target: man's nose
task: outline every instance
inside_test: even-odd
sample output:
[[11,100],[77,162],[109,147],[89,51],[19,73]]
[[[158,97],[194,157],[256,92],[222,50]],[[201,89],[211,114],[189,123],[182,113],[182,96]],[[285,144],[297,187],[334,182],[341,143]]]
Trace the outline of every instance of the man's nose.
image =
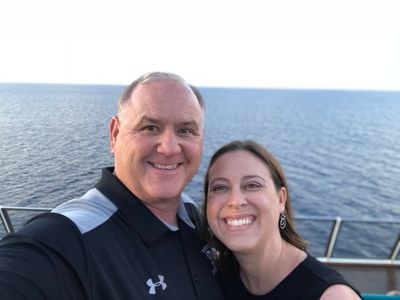
[[158,145],[157,149],[158,153],[165,154],[163,155],[170,156],[179,153],[181,150],[181,146],[179,142],[179,138],[173,130],[168,129],[163,132],[160,136],[159,144]]

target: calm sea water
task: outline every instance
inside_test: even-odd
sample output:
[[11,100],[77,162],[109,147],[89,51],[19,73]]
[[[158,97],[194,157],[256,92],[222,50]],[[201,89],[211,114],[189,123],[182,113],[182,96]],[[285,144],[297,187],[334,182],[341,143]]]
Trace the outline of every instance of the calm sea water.
[[[345,218],[375,218],[393,220],[400,219],[400,92],[238,89],[214,88],[200,88],[206,100],[206,136],[202,163],[199,171],[187,188],[187,192],[197,201],[201,202],[203,177],[210,155],[221,145],[234,139],[254,139],[267,147],[278,159],[285,169],[291,190],[293,205],[297,215],[328,216],[341,216]],[[53,207],[69,199],[80,196],[93,186],[99,178],[101,167],[112,165],[113,159],[109,149],[108,122],[115,113],[117,98],[124,87],[118,86],[70,85],[42,85],[0,84],[0,205]],[[305,235],[319,226],[302,226]],[[388,231],[399,232],[398,226]],[[350,233],[360,229],[350,229]]]

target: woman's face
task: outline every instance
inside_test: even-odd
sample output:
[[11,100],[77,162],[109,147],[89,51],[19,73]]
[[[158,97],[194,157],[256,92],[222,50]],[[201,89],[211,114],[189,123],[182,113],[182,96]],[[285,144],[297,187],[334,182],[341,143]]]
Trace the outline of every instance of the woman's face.
[[286,196],[286,191],[284,187],[277,191],[267,165],[253,154],[244,150],[242,150],[222,154],[214,163],[209,171],[209,183],[207,212],[207,220],[212,231],[218,239],[234,252],[242,253],[264,249],[268,242],[281,238],[279,233],[278,222],[280,213],[284,211]]

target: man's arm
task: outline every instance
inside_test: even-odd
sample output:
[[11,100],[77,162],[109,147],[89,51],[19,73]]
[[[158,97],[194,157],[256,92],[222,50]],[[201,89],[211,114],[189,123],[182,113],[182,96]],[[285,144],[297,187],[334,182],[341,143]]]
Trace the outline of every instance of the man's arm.
[[16,235],[9,235],[0,243],[0,299],[56,299],[60,285],[57,278],[58,276],[55,266],[55,264],[47,254],[48,250],[45,250],[43,246],[39,244],[35,241],[29,238]]
[[55,214],[50,214],[32,221],[22,228],[19,233],[7,235],[0,243],[0,299],[87,299],[83,283],[88,276],[85,270],[85,256],[80,243],[79,235],[75,234],[75,228]]

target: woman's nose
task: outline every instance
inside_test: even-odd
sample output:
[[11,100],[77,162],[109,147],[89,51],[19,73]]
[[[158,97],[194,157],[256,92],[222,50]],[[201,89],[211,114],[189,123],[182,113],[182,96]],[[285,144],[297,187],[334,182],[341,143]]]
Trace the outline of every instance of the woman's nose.
[[238,208],[243,207],[247,205],[247,201],[244,194],[239,191],[235,189],[233,189],[230,194],[229,197],[228,202],[228,206]]

